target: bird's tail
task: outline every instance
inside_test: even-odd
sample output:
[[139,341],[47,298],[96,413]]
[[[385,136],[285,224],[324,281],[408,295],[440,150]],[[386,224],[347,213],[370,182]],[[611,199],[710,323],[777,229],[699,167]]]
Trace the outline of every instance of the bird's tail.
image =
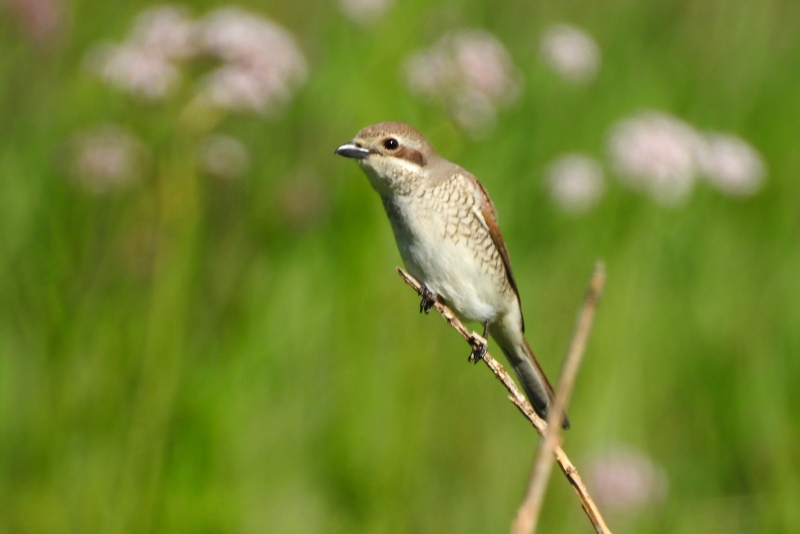
[[[555,395],[553,389],[524,337],[520,331],[519,336],[515,336],[515,340],[498,339],[498,336],[493,336],[513,368],[523,388],[535,411],[540,417],[547,419],[549,410],[553,405]],[[570,423],[565,413],[562,425],[564,429],[569,429]]]

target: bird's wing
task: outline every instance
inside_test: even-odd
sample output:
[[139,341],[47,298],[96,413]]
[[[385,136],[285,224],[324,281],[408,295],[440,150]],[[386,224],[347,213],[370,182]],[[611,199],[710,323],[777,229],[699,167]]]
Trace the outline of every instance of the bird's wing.
[[501,234],[498,222],[496,210],[485,188],[476,178],[472,177],[479,190],[480,196],[482,197],[479,208],[487,227],[494,245],[502,259],[509,282],[517,297],[518,302],[520,305],[520,315],[522,323],[522,330],[524,333],[524,318],[522,317],[521,302],[518,289],[513,274],[510,259],[504,240]]

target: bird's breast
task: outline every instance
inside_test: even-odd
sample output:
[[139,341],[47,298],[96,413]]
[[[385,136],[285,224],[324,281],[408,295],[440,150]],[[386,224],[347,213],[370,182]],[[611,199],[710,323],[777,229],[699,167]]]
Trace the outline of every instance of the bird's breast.
[[458,313],[468,319],[480,321],[492,320],[517,301],[511,290],[502,260],[476,208],[472,195],[462,189],[452,187],[444,190],[434,188],[404,196],[384,200],[400,254],[408,270],[432,291],[441,296]]

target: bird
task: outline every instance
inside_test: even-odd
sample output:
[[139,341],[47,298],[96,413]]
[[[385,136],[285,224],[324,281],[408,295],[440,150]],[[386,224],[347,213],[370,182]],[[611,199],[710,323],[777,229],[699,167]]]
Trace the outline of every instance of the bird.
[[[427,313],[437,300],[446,304],[462,318],[482,324],[484,341],[489,333],[509,361],[536,413],[545,420],[554,401],[554,391],[524,336],[525,327],[520,298],[506,245],[499,228],[497,212],[484,186],[467,170],[437,154],[424,135],[408,124],[391,121],[373,124],[360,130],[352,140],[338,147],[334,153],[355,160],[381,199],[392,228],[400,255],[408,271],[422,284],[420,310]],[[486,343],[475,341],[468,360],[476,363],[487,353]],[[566,429],[571,425],[565,414],[561,425]]]

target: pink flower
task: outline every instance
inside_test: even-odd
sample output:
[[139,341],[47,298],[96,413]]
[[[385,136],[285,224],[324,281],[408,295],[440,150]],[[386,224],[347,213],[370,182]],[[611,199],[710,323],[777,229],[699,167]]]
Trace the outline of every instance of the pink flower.
[[6,7],[10,14],[14,16],[24,35],[33,41],[40,44],[48,41],[59,32],[63,25],[63,9],[61,3],[56,0],[8,0]]
[[126,187],[142,175],[149,159],[147,149],[143,143],[120,126],[113,124],[102,124],[74,135],[68,144],[70,172],[74,179],[92,193],[100,195]]
[[754,194],[760,189],[766,174],[766,167],[758,151],[742,139],[729,134],[699,132],[685,122],[663,113],[649,111],[620,121],[612,129],[608,140],[609,156],[613,166],[621,179],[630,186],[647,192],[658,201],[667,205],[679,204],[687,199],[698,176],[702,176],[712,185],[724,193],[735,196],[746,196]]
[[106,82],[134,95],[149,100],[161,100],[180,82],[181,74],[174,62],[194,55],[197,51],[195,40],[195,28],[185,9],[172,6],[161,6],[146,10],[137,16],[129,38],[121,44],[105,43],[95,46],[86,56],[86,66]]
[[269,114],[290,98],[294,89],[306,81],[307,73],[307,63],[290,33],[270,20],[236,8],[223,8],[208,15],[202,24],[202,42],[207,51],[223,59],[224,63],[201,80],[200,91],[206,100],[216,107],[237,111],[253,111],[263,114]]
[[134,95],[149,100],[158,100],[164,98],[170,90],[174,88],[180,79],[180,71],[164,57],[151,53],[135,44],[127,43],[119,45],[107,43],[95,47],[89,54],[86,59],[87,66],[106,82]]
[[205,171],[214,176],[226,180],[231,180],[240,176],[246,171],[249,165],[249,156],[246,146],[239,140],[231,136],[215,134],[208,137],[201,142],[197,152],[200,164]]
[[415,53],[406,60],[404,67],[406,80],[411,91],[423,97],[442,102],[458,124],[472,133],[477,134],[491,127],[499,110],[512,104],[518,97],[522,83],[520,75],[504,46],[491,34],[478,30],[464,30],[446,35],[432,47]]
[[587,83],[594,79],[599,69],[600,63],[600,54],[598,46],[589,34],[576,27],[564,24],[551,26],[545,33],[540,44],[540,55],[547,64],[566,81],[573,83]]
[[129,41],[137,47],[151,55],[167,60],[179,60],[192,57],[198,53],[198,45],[196,36],[197,28],[187,9],[183,7],[167,5],[162,5],[145,10],[136,17]]
[[365,26],[373,23],[382,17],[392,5],[392,0],[339,0],[339,4],[342,11],[348,18],[354,22]]
[[596,456],[589,461],[584,471],[586,475],[586,482],[601,509],[606,509],[621,513],[631,513],[661,501],[667,496],[667,479],[663,469],[644,454],[627,448],[619,448]]
[[603,196],[605,188],[602,168],[599,162],[586,155],[574,153],[562,156],[549,165],[546,171],[547,184],[552,198],[564,211],[575,213],[583,213],[595,206]]
[[216,10],[198,22],[192,21],[184,7],[160,6],[144,11],[137,17],[129,38],[121,44],[100,44],[87,55],[87,66],[105,81],[139,97],[150,100],[162,99],[180,83],[182,62],[202,53],[218,57],[223,64],[200,79],[197,103],[231,111],[253,111],[263,114],[273,112],[292,95],[295,88],[305,82],[307,71],[306,61],[290,33],[270,20],[237,8],[224,8]]
[[648,192],[655,200],[666,205],[676,205],[685,201],[693,189],[697,168],[695,157],[701,138],[691,126],[678,119],[663,113],[645,112],[637,116],[620,121],[612,129],[608,142],[610,159],[614,168],[624,182],[634,188]]
[[761,187],[765,179],[766,168],[762,158],[756,149],[743,140],[730,134],[711,133],[706,135],[698,153],[698,162],[700,173],[709,183],[724,193],[735,196],[749,196],[755,194]]

